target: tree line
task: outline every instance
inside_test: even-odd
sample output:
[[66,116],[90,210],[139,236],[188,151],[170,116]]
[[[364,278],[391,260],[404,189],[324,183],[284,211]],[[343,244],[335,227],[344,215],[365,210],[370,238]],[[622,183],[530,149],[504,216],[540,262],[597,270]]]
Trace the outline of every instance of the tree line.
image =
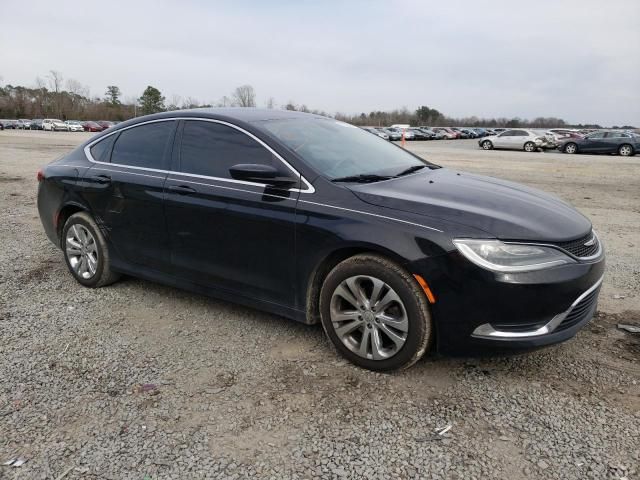
[[[204,107],[257,107],[255,89],[250,85],[240,85],[229,95],[224,95],[217,102],[204,103],[192,97],[183,98],[175,94],[169,100],[154,86],[148,85],[140,97],[123,99],[122,92],[117,85],[108,85],[103,96],[91,96],[88,87],[73,79],[65,80],[60,72],[53,70],[43,78],[38,76],[33,87],[6,85],[0,87],[0,118],[54,118],[81,120],[125,120],[137,116],[166,111]],[[538,117],[531,120],[519,118],[484,118],[473,116],[461,118],[450,117],[434,108],[422,106],[413,111],[405,107],[388,111],[372,111],[368,113],[350,114],[340,113],[330,114],[290,100],[278,106],[274,98],[270,97],[263,103],[265,108],[279,108],[318,114],[361,126],[386,126],[394,124],[409,124],[413,126],[454,126],[548,128],[558,127],[603,128],[599,125],[569,124],[564,120],[554,117]],[[631,129],[635,127],[625,125],[617,128]]]

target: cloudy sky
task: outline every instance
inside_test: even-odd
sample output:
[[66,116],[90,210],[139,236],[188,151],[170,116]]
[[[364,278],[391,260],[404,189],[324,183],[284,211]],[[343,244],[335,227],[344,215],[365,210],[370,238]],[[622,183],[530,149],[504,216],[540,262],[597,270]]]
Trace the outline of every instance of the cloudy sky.
[[92,94],[102,96],[108,84],[119,85],[125,97],[137,98],[148,84],[156,86],[170,101],[174,94],[213,103],[246,82],[254,86],[259,106],[272,96],[278,105],[290,101],[330,112],[350,113],[427,105],[452,116],[519,117],[556,116],[572,122],[640,125],[640,0],[539,0],[528,2],[471,0],[421,1],[226,1],[133,1],[109,0],[102,2],[28,0],[5,5],[0,16],[0,74],[2,84],[34,85],[36,76],[44,77],[53,69],[88,86]]

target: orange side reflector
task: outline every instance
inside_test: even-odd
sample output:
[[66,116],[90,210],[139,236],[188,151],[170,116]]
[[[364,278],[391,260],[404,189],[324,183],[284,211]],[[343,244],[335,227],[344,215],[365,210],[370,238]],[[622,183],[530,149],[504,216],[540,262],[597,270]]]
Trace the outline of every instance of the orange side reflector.
[[416,280],[417,280],[424,292],[428,300],[433,305],[436,301],[435,297],[426,281],[419,275],[415,274],[413,275]]

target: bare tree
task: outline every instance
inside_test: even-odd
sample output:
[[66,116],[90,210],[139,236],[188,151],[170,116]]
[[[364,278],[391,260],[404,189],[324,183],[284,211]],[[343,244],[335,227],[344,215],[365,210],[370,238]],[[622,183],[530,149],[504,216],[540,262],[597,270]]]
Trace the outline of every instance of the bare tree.
[[256,107],[255,96],[255,91],[251,85],[244,85],[236,88],[233,94],[233,98],[237,106],[244,107]]
[[266,108],[270,109],[274,109],[275,107],[275,100],[273,97],[269,97],[269,98],[266,103]]
[[224,107],[233,106],[233,100],[227,96],[226,95],[220,98],[220,99],[216,104],[217,107]]
[[188,97],[183,100],[182,104],[182,108],[187,109],[191,109],[200,107],[200,101],[197,99],[193,97]]
[[56,117],[62,117],[62,97],[61,93],[63,82],[63,77],[61,73],[55,70],[51,70],[48,76],[50,88],[54,93],[54,100],[56,107]]

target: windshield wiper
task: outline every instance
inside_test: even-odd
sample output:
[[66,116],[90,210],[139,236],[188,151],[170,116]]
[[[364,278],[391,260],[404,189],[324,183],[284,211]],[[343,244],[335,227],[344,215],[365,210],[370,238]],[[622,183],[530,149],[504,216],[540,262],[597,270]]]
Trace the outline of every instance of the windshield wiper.
[[393,177],[398,177],[402,176],[407,175],[416,171],[426,168],[426,165],[414,165],[402,171]]
[[386,180],[394,178],[390,176],[385,176],[373,174],[360,174],[358,175],[354,175],[342,177],[335,178],[330,181],[335,182],[349,182],[364,183],[368,183]]

